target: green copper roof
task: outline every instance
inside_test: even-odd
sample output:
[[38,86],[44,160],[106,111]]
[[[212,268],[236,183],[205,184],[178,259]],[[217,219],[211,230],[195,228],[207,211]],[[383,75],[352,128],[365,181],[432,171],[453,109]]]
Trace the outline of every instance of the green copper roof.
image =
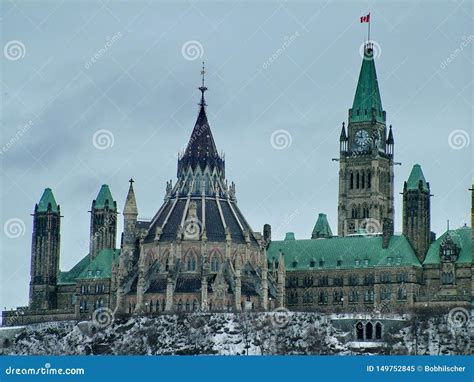
[[42,196],[38,204],[38,208],[37,211],[41,212],[45,212],[48,210],[48,206],[51,205],[51,208],[53,212],[58,212],[59,210],[53,194],[51,189],[47,187],[44,191]]
[[361,122],[372,121],[374,116],[376,121],[384,123],[385,121],[385,114],[383,110],[379,89],[377,77],[374,60],[373,48],[369,45],[364,46],[364,54],[356,91],[352,108],[351,116],[349,122]]
[[396,235],[391,237],[388,248],[382,248],[382,236],[362,236],[336,237],[326,240],[294,240],[272,241],[267,251],[268,261],[279,261],[280,251],[284,254],[286,271],[320,269],[350,269],[395,266],[413,266],[422,267],[405,235]]
[[110,278],[112,274],[112,265],[115,259],[117,259],[121,251],[117,249],[102,249],[99,253],[94,259],[94,260],[87,265],[78,276],[77,279],[81,280]]
[[332,232],[329,225],[326,214],[320,213],[317,220],[312,232],[312,239],[323,238],[327,238],[332,237]]
[[425,191],[429,191],[429,189],[428,185],[426,181],[420,165],[416,163],[413,167],[409,177],[407,181],[407,189],[410,190],[418,190],[419,184],[421,180],[422,183],[422,190]]
[[108,185],[104,184],[101,188],[97,197],[95,201],[95,208],[104,208],[108,202],[108,207],[112,210],[116,208],[115,205],[111,192]]
[[451,230],[447,231],[442,235],[435,241],[430,245],[427,255],[423,264],[440,264],[440,246],[447,234],[449,233],[455,244],[460,247],[460,251],[458,259],[455,263],[472,263],[473,256],[472,253],[472,231],[470,227],[465,226],[455,230]]
[[63,272],[61,271],[58,278],[58,285],[75,284],[75,280],[90,262],[89,257],[89,255],[87,255],[81,259],[75,266],[68,271]]
[[292,232],[287,232],[285,236],[285,240],[295,240],[295,234]]

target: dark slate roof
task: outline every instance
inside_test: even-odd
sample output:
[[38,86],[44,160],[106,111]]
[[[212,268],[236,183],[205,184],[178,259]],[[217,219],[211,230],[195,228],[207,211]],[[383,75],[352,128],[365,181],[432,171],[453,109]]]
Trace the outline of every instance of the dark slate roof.
[[223,158],[218,154],[216,145],[210,128],[205,109],[205,104],[202,102],[197,119],[186,149],[184,153],[178,162],[178,178],[190,165],[193,170],[199,165],[203,170],[208,166],[212,169],[217,167],[220,173],[224,173],[225,164]]
[[177,280],[176,285],[175,293],[190,293],[197,292],[201,290],[201,280],[200,275],[192,273],[188,274],[184,273],[179,275]]
[[[161,225],[162,229],[160,241],[167,242],[176,240],[177,234],[179,228],[185,212],[186,198],[180,198],[177,202],[168,219],[163,227],[164,222],[174,203],[175,199],[170,199],[165,201],[158,214],[149,225],[148,233],[145,238],[145,242],[150,242],[154,241],[156,228]],[[229,201],[224,199],[220,199],[220,204],[225,223],[229,229],[233,242],[238,243],[245,243],[244,231],[240,228],[239,221],[242,226],[243,230],[247,230],[250,234],[251,243],[257,243],[252,230],[241,213],[234,201]],[[215,198],[205,198],[205,224],[207,240],[215,242],[224,242],[226,239],[226,233],[218,207]],[[202,198],[193,198],[197,208],[197,218],[202,222]],[[229,203],[231,203],[235,214],[233,213]]]
[[148,229],[150,225],[151,222],[149,221],[145,221],[137,220],[137,228],[142,229]]

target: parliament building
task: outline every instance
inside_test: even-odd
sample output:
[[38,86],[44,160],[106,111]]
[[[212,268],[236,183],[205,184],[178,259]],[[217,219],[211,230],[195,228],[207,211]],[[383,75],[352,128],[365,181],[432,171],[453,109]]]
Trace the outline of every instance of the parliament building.
[[[69,271],[60,271],[61,211],[51,189],[47,188],[34,208],[29,295],[29,306],[3,312],[3,325],[12,325],[61,320],[90,320],[98,311],[109,310],[116,316],[151,315],[175,312],[215,312],[268,311],[278,308],[296,311],[317,311],[329,313],[409,313],[418,309],[448,310],[454,307],[471,308],[474,285],[474,270],[472,262],[472,229],[466,226],[447,230],[438,237],[431,231],[431,186],[419,164],[414,164],[409,177],[399,190],[394,182],[395,128],[387,124],[387,115],[382,105],[377,78],[372,43],[366,43],[354,100],[346,123],[342,124],[339,142],[339,196],[337,208],[337,234],[333,233],[325,214],[320,212],[310,238],[298,239],[290,231],[283,240],[273,240],[270,225],[266,223],[261,233],[253,230],[237,204],[235,184],[227,181],[224,156],[218,152],[206,114],[204,74],[198,116],[186,148],[177,160],[177,179],[166,183],[163,203],[151,220],[140,220],[132,179],[121,214],[108,184],[102,185],[91,207],[89,252]],[[400,192],[403,200],[402,234],[394,234],[394,199]],[[120,236],[120,247],[116,248],[118,219],[123,219],[123,231]]]

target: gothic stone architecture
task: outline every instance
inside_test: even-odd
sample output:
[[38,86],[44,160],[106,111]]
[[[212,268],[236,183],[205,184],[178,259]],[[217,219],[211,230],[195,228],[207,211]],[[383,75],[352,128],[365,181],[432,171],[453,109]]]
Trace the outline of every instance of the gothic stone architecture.
[[[120,248],[115,248],[118,215],[117,206],[107,185],[102,186],[91,208],[89,253],[68,272],[59,271],[61,211],[50,189],[46,189],[35,209],[31,261],[30,301],[28,307],[2,313],[6,325],[66,319],[89,319],[97,312],[109,309],[117,315],[154,314],[173,312],[267,310],[282,306],[292,310],[359,313],[374,312],[410,312],[415,309],[436,308],[471,307],[474,282],[472,260],[472,229],[466,226],[445,232],[437,239],[430,229],[431,192],[420,165],[415,164],[402,189],[403,207],[402,234],[394,234],[394,135],[391,126],[387,127],[377,79],[372,45],[367,42],[353,105],[349,112],[347,128],[343,122],[339,141],[340,153],[338,219],[338,236],[334,236],[325,214],[319,214],[310,239],[297,240],[291,232],[282,240],[271,240],[271,226],[265,225],[262,234],[253,231],[237,206],[234,184],[226,181],[224,156],[217,151],[206,113],[204,76],[198,117],[186,149],[179,157],[176,183],[167,182],[164,202],[151,221],[140,221],[132,179],[122,214],[124,225]],[[358,328],[357,338],[381,334],[381,325],[367,323],[365,329]]]

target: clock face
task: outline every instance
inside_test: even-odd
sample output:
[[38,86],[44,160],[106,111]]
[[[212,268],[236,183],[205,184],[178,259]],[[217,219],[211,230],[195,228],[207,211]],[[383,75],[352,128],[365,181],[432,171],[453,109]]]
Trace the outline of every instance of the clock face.
[[368,145],[370,139],[367,131],[362,129],[363,130],[358,130],[355,135],[355,140],[356,144],[362,147],[364,147]]

